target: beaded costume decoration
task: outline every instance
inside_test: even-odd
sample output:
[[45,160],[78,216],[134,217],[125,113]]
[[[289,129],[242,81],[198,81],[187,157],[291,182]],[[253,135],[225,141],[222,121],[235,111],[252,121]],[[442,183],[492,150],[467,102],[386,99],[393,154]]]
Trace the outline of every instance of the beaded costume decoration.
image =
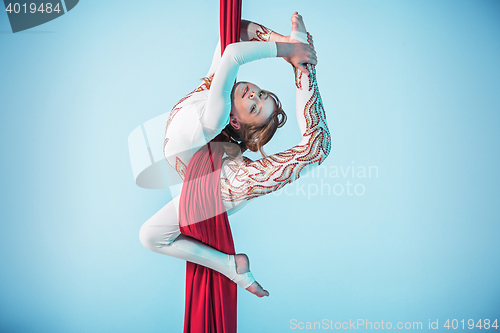
[[255,31],[256,37],[253,38],[249,41],[269,41],[269,40],[271,36],[272,30],[269,29],[259,24],[254,23],[260,28],[260,30],[258,29]]
[[[195,89],[179,101],[175,105],[171,111],[166,124],[165,134],[165,138],[163,146],[163,151],[165,155],[165,148],[169,140],[168,135],[168,128],[175,116],[183,107],[183,103],[189,99],[195,93],[200,92],[205,90],[209,90],[212,81],[215,74],[208,77],[202,78],[203,82]],[[182,180],[184,180],[185,173],[187,169],[187,164],[182,161],[179,157],[175,157],[175,165],[169,162],[169,163],[177,172]]]
[[221,192],[222,198],[226,203],[247,200],[278,190],[284,186],[299,178],[302,170],[309,165],[320,165],[328,155],[331,149],[331,139],[326,120],[326,116],[317,83],[315,66],[308,64],[306,66],[310,75],[310,80],[299,70],[295,69],[296,87],[301,90],[302,81],[306,80],[310,97],[304,107],[303,114],[305,121],[305,129],[302,141],[299,145],[280,153],[274,154],[265,158],[254,161],[246,157],[239,161],[226,157],[224,163],[229,177],[221,177]]

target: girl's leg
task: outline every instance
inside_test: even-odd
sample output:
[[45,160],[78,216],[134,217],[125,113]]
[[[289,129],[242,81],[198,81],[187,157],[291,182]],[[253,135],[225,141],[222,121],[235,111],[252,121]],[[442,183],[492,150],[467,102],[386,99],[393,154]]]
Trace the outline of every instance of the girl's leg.
[[213,248],[208,246],[193,238],[181,234],[179,229],[178,220],[178,210],[179,196],[177,196],[154,215],[141,227],[140,234],[141,243],[147,248],[152,251],[195,263],[212,269],[218,271],[248,290],[260,297],[269,295],[253,278],[249,272],[249,265],[248,258],[245,254],[229,255],[218,251]]
[[151,251],[189,261],[208,267],[220,272],[226,276],[231,275],[231,256],[218,251],[190,237],[181,234],[178,223],[177,209],[179,200],[179,196],[177,196],[163,207],[142,226],[140,232],[140,239],[142,244]]

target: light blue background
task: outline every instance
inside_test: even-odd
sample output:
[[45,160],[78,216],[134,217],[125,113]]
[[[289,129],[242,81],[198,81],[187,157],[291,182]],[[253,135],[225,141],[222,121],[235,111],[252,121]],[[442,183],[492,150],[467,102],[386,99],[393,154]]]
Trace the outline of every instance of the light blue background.
[[[332,151],[325,164],[329,169],[376,165],[379,177],[312,175],[289,186],[288,192],[257,199],[231,218],[237,251],[249,254],[254,275],[272,295],[263,300],[239,289],[238,332],[289,332],[291,318],[301,322],[357,320],[403,322],[439,320],[440,331],[446,319],[500,319],[499,220],[497,210],[499,201],[500,49],[500,1],[281,1],[243,0],[243,17],[263,24],[283,34],[289,34],[291,14],[297,9],[314,37],[318,58],[318,80],[332,136]],[[141,245],[138,236],[140,226],[170,199],[167,190],[145,190],[134,185],[126,140],[132,129],[166,111],[197,85],[208,69],[218,36],[218,1],[152,1],[81,1],[72,11],[55,20],[22,33],[12,34],[5,11],[0,13],[1,209],[0,254],[0,332],[181,332],[183,323],[185,262],[150,252]],[[292,146],[300,140],[294,114],[293,76],[289,65],[277,58],[245,65],[239,76],[279,94],[290,119],[266,150],[270,154]],[[325,184],[363,184],[364,195],[311,195],[321,181]]]

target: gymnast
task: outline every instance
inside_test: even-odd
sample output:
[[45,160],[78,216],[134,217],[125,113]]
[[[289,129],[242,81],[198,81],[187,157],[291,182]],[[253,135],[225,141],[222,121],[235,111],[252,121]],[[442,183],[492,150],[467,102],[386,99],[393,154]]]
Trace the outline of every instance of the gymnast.
[[[164,153],[169,164],[177,171],[181,184],[190,160],[196,150],[217,137],[226,142],[220,177],[221,198],[228,215],[232,214],[242,208],[249,200],[278,190],[295,180],[301,175],[323,162],[330,152],[330,136],[323,107],[316,80],[316,68],[317,60],[312,38],[307,32],[301,16],[296,11],[292,17],[292,30],[290,36],[283,36],[259,24],[242,20],[240,34],[242,42],[230,44],[220,57],[220,40],[216,49],[210,69],[200,85],[176,104],[169,115],[165,131]],[[152,251],[195,263],[220,272],[239,285],[259,297],[270,295],[253,277],[250,270],[248,257],[244,254],[229,255],[216,250],[195,239],[182,234],[179,229],[179,196],[176,196],[145,223],[140,230],[141,243]],[[248,82],[235,82],[239,66],[252,61],[270,57],[281,57],[294,66],[296,91],[296,115],[302,138],[297,145],[285,151],[267,156],[262,148],[286,121],[286,116],[276,95]],[[255,161],[241,155],[246,149],[260,152],[263,157]]]

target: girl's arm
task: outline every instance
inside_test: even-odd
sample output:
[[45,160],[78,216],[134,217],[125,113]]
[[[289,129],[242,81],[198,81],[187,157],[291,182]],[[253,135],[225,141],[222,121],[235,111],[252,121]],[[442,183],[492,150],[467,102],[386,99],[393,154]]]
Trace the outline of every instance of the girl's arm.
[[287,57],[296,67],[300,67],[302,62],[316,63],[316,57],[314,49],[308,44],[298,43],[264,42],[260,43],[248,42],[232,43],[227,46],[212,81],[206,107],[200,119],[205,131],[208,141],[220,133],[229,122],[231,107],[231,94],[238,70],[241,65],[256,60],[269,57]]
[[239,67],[245,63],[264,58],[273,57],[277,57],[277,47],[275,42],[258,43],[248,42],[232,43],[227,46],[221,58],[211,84],[208,98],[205,109],[200,119],[205,131],[212,138],[219,134],[222,130],[229,122],[229,118],[231,107],[231,94],[233,86],[235,82]]
[[[242,20],[240,30],[240,41],[252,41],[275,42],[289,42],[289,37],[285,36],[273,31],[262,25],[246,20]],[[221,57],[221,52],[220,39],[215,50],[210,68],[206,76],[207,78],[215,73],[220,61]]]

